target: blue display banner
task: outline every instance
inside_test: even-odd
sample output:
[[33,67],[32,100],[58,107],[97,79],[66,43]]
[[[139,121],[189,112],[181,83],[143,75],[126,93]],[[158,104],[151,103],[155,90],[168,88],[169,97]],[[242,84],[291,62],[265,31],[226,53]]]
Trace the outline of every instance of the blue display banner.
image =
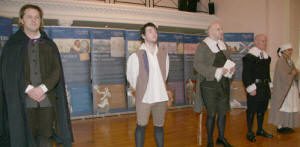
[[159,48],[163,49],[168,51],[169,59],[169,73],[167,82],[168,84],[169,89],[173,94],[175,99],[174,101],[174,105],[185,105],[184,94],[184,51],[183,42],[184,36],[183,34],[167,33],[159,33],[158,36],[159,44]]
[[125,69],[126,65],[125,52],[125,46],[124,31],[122,30],[95,29],[91,29],[92,51],[91,57],[92,65],[93,92],[94,104],[93,106],[94,110],[94,114],[98,115],[100,114],[113,113],[122,111],[126,111],[126,95],[125,91],[126,77]]
[[184,80],[186,81],[190,79],[191,80],[196,80],[196,79],[193,66],[194,56],[196,52],[198,46],[201,41],[205,39],[206,36],[204,35],[184,35]]
[[126,56],[127,58],[133,53],[137,51],[141,45],[142,44],[140,35],[140,31],[125,31],[125,36],[126,40],[125,44],[126,48]]
[[72,28],[54,27],[50,27],[51,32],[50,33],[59,50],[61,56],[64,73],[67,90],[69,90],[70,97],[69,99],[71,103],[72,111],[71,116],[80,116],[84,115],[91,114],[91,89],[90,66],[90,37],[88,28]]
[[224,40],[229,47],[231,51],[231,58],[236,64],[235,73],[233,79],[233,80],[237,81],[241,81],[242,79],[242,68],[243,70],[242,63],[242,57],[243,57],[247,54],[249,49],[253,46],[254,40],[254,33],[224,33]]
[[182,82],[184,78],[184,64],[183,59],[184,61],[183,54],[184,54],[183,43],[184,36],[183,34],[163,33],[159,33],[159,48],[163,49],[168,51],[170,64],[168,80],[168,82]]
[[193,104],[194,102],[195,95],[196,91],[196,77],[195,72],[193,67],[194,57],[195,54],[198,46],[201,41],[207,36],[203,35],[184,35],[184,74],[185,92],[185,98],[186,104]]
[[0,18],[0,54],[6,42],[9,38],[12,33],[12,19],[1,17]]
[[[127,30],[126,32],[125,30],[125,36],[126,40],[125,44],[126,48],[126,61],[130,55],[138,50],[141,45],[142,44],[140,35],[140,31],[131,30]],[[135,98],[134,94],[133,89],[131,89],[129,84],[128,81],[126,85],[127,103],[127,109],[130,111],[134,111],[135,109]]]
[[[124,33],[123,31],[101,30],[93,29],[91,33],[92,41],[93,42],[92,57],[93,84],[103,85],[108,84],[125,84],[126,80],[125,69],[125,48]],[[107,37],[100,36],[101,33],[107,33],[103,36]]]
[[91,92],[90,86],[73,86],[69,87],[66,87],[68,102],[69,105],[68,105],[71,115],[71,117],[81,116],[90,115],[91,113],[91,101],[90,99],[91,95],[90,91]]
[[224,41],[227,42],[253,42],[254,40],[254,33],[224,33]]

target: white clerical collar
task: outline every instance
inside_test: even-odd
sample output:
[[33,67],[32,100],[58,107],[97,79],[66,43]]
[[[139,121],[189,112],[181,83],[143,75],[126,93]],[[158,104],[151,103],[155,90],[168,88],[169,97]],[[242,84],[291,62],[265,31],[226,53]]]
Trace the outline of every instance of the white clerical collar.
[[[210,38],[211,37],[206,37],[203,41],[205,42],[213,53],[216,53],[220,51],[221,50],[226,50],[226,46],[224,42],[221,40],[216,41]],[[217,46],[218,44],[219,48]]]
[[248,53],[249,53],[257,57],[260,57],[260,53],[263,52],[263,56],[265,60],[266,59],[268,58],[268,55],[265,51],[258,48],[254,46],[254,47],[251,48]]
[[[146,47],[145,43],[143,43],[140,47],[139,49],[142,50],[144,50],[150,53],[149,49]],[[156,55],[158,50],[158,46],[156,44],[155,48],[154,55]]]

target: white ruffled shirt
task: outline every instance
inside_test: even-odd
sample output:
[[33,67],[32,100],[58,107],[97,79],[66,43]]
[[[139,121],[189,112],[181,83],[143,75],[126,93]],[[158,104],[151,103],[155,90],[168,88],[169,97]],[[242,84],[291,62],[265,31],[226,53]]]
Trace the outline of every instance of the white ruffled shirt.
[[[157,57],[158,47],[156,46],[155,50],[154,55],[147,49],[145,44],[140,45],[140,50],[145,50],[147,55],[149,66],[149,77],[146,90],[142,101],[144,103],[149,103],[149,104],[158,102],[167,101],[168,101],[168,97],[165,85],[165,83],[162,76],[159,64]],[[131,86],[135,91],[136,88],[137,78],[139,74],[139,64],[138,57],[135,53],[129,56],[127,63],[127,69],[126,76],[127,74],[127,79]],[[169,58],[167,54],[166,63],[166,77],[168,77],[169,67]]]
[[[203,41],[206,43],[209,48],[213,53],[217,53],[222,50],[226,50],[226,46],[224,42],[221,40],[217,40],[219,41],[214,40],[209,37],[206,37]],[[217,68],[215,74],[215,78],[218,82],[222,77],[222,68]],[[228,76],[230,79],[231,77],[233,73]]]

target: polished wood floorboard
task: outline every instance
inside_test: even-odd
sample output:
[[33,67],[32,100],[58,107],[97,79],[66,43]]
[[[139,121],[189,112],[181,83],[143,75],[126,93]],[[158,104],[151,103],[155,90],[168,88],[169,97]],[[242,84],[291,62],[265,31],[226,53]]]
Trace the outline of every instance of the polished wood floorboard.
[[[80,120],[72,120],[72,125],[75,142],[73,143],[73,147],[135,147],[134,136],[136,124],[136,114],[126,114],[128,115],[111,116],[107,117],[95,118]],[[225,136],[232,145],[236,147],[300,147],[300,128],[295,129],[296,132],[291,134],[278,134],[276,131],[276,127],[267,123],[267,115],[265,118],[264,129],[275,136],[271,139],[260,137],[256,137],[257,141],[253,143],[248,142],[245,137],[247,131],[246,122],[245,109],[232,109],[227,118]],[[198,129],[199,115],[193,112],[191,107],[186,108],[172,109],[167,112],[165,126],[165,147],[195,147],[200,146],[197,142]],[[150,119],[146,132],[145,147],[156,147],[153,135],[153,128],[152,119]],[[205,123],[206,114],[204,112],[202,125],[203,133],[203,141],[202,146],[206,146],[207,139]],[[214,138],[217,139],[217,127],[215,127]],[[256,120],[254,120],[254,125],[253,130],[256,131]]]

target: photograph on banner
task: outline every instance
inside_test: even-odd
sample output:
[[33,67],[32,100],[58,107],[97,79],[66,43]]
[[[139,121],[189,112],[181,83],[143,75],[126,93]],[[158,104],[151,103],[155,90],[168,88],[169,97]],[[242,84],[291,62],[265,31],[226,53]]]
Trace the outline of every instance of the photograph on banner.
[[248,53],[249,49],[253,47],[254,43],[254,33],[224,33],[224,40],[227,45],[231,51],[231,57],[232,61],[236,63],[235,71],[232,82],[231,83],[231,99],[230,103],[232,108],[236,108],[245,107],[246,105],[246,94],[243,82],[242,81],[242,71],[243,67],[242,58]]
[[[126,32],[125,30],[126,46],[126,61],[131,54],[136,52],[140,47],[142,43],[141,40],[140,35],[140,31],[128,30]],[[129,111],[131,111],[135,110],[135,92],[130,86],[128,82],[127,83],[126,87],[127,101],[127,106]]]
[[51,36],[56,44],[59,50],[62,62],[64,73],[65,81],[67,89],[66,90],[69,97],[69,102],[71,102],[69,107],[72,111],[71,116],[74,117],[88,115],[92,113],[91,108],[92,104],[91,97],[91,87],[90,64],[90,41],[89,28],[59,27],[49,27],[51,31],[50,32]]
[[114,84],[110,85],[95,85],[93,86],[94,100],[94,113],[97,115],[101,114],[114,113],[124,111],[124,108],[126,108],[125,97],[125,85],[123,84]]
[[111,56],[114,57],[125,57],[126,53],[125,54],[126,49],[125,51],[125,46],[124,31],[122,30],[123,31],[119,30],[121,31],[116,30],[112,30],[111,33],[110,44]]
[[126,103],[126,96],[125,89],[126,79],[125,68],[126,64],[125,53],[125,47],[124,30],[96,29],[91,29],[92,50],[91,53],[92,72],[93,98],[93,113],[96,115],[112,113],[122,112],[127,110]]
[[186,104],[194,104],[194,100],[196,93],[196,78],[194,68],[193,69],[194,56],[196,52],[197,48],[199,44],[206,36],[204,35],[184,35],[184,42],[183,40],[184,46],[184,72],[185,90],[185,98]]
[[172,92],[174,97],[173,106],[177,106],[184,105],[185,103],[184,94],[185,96],[184,83],[184,60],[183,55],[184,57],[183,42],[184,34],[168,33],[159,33],[158,36],[159,44],[159,48],[163,49],[168,51],[169,61],[169,71],[167,83],[170,91]]
[[141,45],[142,44],[141,41],[136,41],[130,40],[132,41],[128,41],[127,44],[128,50],[128,54],[131,54],[137,51]]
[[0,56],[2,51],[2,50],[6,42],[12,34],[12,19],[3,17],[0,17]]
[[54,39],[59,49],[59,52],[62,53],[66,53],[77,54],[79,58],[80,61],[89,61],[90,51],[90,40],[88,39]]

